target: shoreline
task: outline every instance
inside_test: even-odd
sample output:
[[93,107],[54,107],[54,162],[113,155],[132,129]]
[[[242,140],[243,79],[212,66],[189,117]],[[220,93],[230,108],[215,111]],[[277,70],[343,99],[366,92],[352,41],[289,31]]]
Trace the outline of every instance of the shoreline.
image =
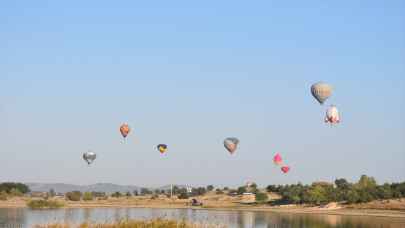
[[[152,204],[148,205],[144,204],[140,204],[136,205],[132,204],[123,204],[115,203],[109,204],[93,203],[95,204],[87,203],[67,203],[65,206],[57,209],[78,209],[113,208],[129,208],[152,209],[191,209],[196,210],[219,211],[236,211],[259,212],[281,213],[290,214],[307,214],[326,215],[349,216],[364,216],[381,217],[405,219],[405,211],[399,210],[366,209],[339,208],[329,209],[313,207],[303,208],[305,207],[297,207],[285,208],[265,206],[219,206],[217,207],[213,206],[197,207],[184,205],[162,204]],[[25,201],[13,202],[15,203],[0,202],[0,209],[17,209],[28,208],[25,203]],[[39,209],[43,211],[48,209]]]

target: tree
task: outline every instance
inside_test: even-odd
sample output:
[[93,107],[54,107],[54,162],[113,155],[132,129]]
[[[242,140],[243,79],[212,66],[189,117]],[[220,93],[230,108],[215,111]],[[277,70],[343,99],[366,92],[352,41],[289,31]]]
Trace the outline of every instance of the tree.
[[189,197],[187,193],[185,192],[184,192],[180,193],[180,195],[178,197],[178,199],[188,199]]
[[216,194],[219,195],[224,194],[224,193],[221,189],[217,188],[216,190]]
[[68,200],[73,201],[80,201],[82,196],[82,193],[79,191],[75,191],[71,192],[68,192],[65,194],[65,198]]
[[238,188],[237,191],[238,195],[241,195],[246,192],[246,187],[244,186],[242,186]]
[[133,193],[134,196],[138,196],[139,194],[137,190],[134,190]]
[[214,186],[212,185],[208,185],[207,187],[207,191],[209,191],[209,192],[214,190]]
[[83,195],[82,199],[85,201],[89,201],[93,200],[93,194],[90,192],[84,192]]
[[172,191],[174,195],[177,195],[179,192],[179,187],[175,185],[174,187],[173,185]]
[[126,193],[126,197],[129,198],[132,196],[131,192],[127,191]]
[[358,193],[355,189],[351,189],[349,190],[348,191],[346,197],[347,203],[351,204],[356,203],[358,203],[360,201],[360,197]]
[[122,197],[122,196],[121,192],[118,192],[118,191],[114,193],[110,196],[113,197],[118,198]]
[[24,184],[20,183],[9,182],[5,182],[0,184],[0,192],[3,191],[4,191],[9,194],[12,189],[17,189],[20,193],[25,194],[29,192],[30,192],[30,190],[28,186]]
[[49,191],[48,195],[50,196],[48,197],[55,197],[56,194],[54,189],[52,187]]
[[340,190],[348,190],[350,188],[350,184],[346,179],[342,178],[340,179],[336,179],[335,182],[336,187]]
[[256,202],[261,203],[266,203],[268,201],[268,197],[267,193],[258,192],[255,194],[255,198]]
[[148,188],[141,188],[141,195],[145,195],[152,194],[152,190],[151,192]]
[[387,183],[381,186],[377,186],[376,191],[377,197],[380,199],[391,199],[393,197],[393,193],[390,184]]
[[10,196],[19,197],[23,196],[23,193],[17,188],[12,188],[9,193]]
[[224,191],[228,191],[230,189],[228,187],[224,187],[223,189]]
[[377,185],[375,179],[373,177],[369,177],[365,175],[362,175],[360,178],[360,179],[357,184],[359,188],[375,188]]
[[269,192],[278,192],[278,189],[276,185],[269,185],[266,187],[266,191]]

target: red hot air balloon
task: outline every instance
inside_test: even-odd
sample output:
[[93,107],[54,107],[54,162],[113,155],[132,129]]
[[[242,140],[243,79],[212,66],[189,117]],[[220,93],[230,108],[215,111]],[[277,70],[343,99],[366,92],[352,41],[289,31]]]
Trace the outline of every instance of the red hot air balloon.
[[273,160],[274,164],[279,165],[281,165],[283,163],[281,155],[278,153],[274,156]]
[[120,132],[124,139],[127,137],[131,130],[128,124],[126,123],[125,123],[121,125],[120,128]]
[[283,166],[282,168],[281,166],[281,171],[284,173],[288,173],[290,171],[290,167],[288,166]]

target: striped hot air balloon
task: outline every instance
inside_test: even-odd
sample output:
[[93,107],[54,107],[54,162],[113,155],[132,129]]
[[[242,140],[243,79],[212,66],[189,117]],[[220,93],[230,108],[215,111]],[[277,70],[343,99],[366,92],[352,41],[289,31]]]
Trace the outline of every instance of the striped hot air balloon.
[[332,87],[329,85],[323,82],[319,82],[314,84],[311,86],[311,92],[315,99],[322,105],[332,94]]

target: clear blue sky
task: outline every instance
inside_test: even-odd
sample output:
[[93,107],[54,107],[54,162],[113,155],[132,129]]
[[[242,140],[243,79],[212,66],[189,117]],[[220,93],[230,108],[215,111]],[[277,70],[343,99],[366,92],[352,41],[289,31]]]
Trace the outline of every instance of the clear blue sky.
[[[261,185],[329,180],[343,176],[352,181],[364,174],[376,177],[379,182],[405,180],[405,47],[405,1],[203,1],[53,1],[28,1],[2,1],[0,7],[0,181],[61,182],[81,184],[101,182],[157,186],[173,183],[199,185],[210,184],[236,186],[251,180]],[[342,113],[342,123],[335,128],[323,124],[324,109],[310,95],[309,86],[316,81],[326,81],[334,86],[335,92],[327,104],[336,104]],[[270,161],[275,152],[280,152],[293,170],[284,176]],[[240,148],[233,157],[224,150],[222,140],[229,135],[241,139]],[[134,128],[126,144],[121,143],[118,127],[125,120]],[[80,156],[90,148],[99,155],[93,166],[88,168]],[[154,148],[159,143],[169,144],[169,152],[162,157]]]

